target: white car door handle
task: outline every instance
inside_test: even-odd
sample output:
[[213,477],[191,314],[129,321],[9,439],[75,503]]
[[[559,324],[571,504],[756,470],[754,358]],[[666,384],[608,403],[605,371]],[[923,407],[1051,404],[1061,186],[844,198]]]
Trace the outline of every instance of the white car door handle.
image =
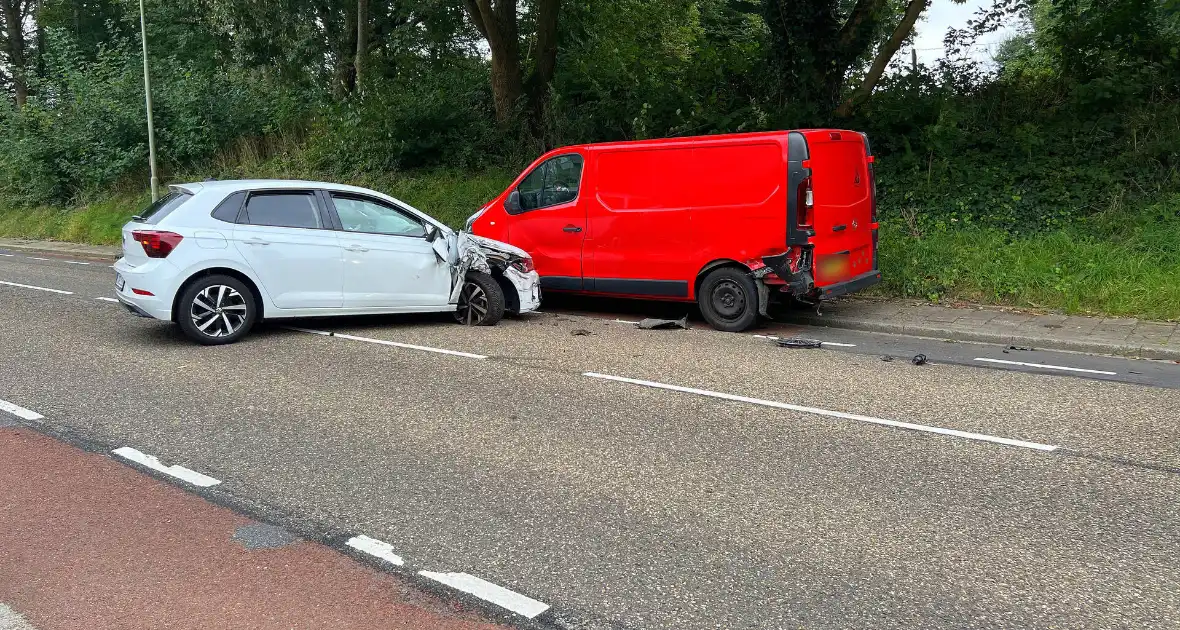
[[365,252],[370,251],[366,248],[362,247],[358,245],[351,245],[346,247],[346,251],[353,252]]
[[249,245],[260,245],[264,246],[270,244],[270,242],[257,238],[250,238],[243,241],[242,242]]

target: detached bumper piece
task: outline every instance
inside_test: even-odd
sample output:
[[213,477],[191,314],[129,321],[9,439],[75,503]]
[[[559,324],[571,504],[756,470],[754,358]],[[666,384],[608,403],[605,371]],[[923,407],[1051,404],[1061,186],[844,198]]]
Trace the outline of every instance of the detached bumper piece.
[[843,282],[823,287],[819,287],[819,295],[821,299],[829,299],[855,292],[876,284],[881,281],[881,272],[877,269]]

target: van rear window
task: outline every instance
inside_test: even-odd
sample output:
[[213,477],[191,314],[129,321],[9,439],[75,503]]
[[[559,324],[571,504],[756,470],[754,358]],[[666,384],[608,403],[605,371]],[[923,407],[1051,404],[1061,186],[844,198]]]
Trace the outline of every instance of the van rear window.
[[135,219],[142,223],[151,224],[157,224],[165,217],[192,197],[190,193],[175,190],[170,192],[153,203],[145,210],[136,215]]

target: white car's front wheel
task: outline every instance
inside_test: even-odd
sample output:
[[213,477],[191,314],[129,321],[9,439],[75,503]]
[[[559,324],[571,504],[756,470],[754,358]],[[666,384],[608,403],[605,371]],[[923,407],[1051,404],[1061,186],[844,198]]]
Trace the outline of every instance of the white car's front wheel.
[[244,336],[253,326],[257,316],[253,292],[242,282],[233,277],[221,275],[211,275],[199,279],[187,286],[181,297],[176,310],[176,322],[191,340],[204,345],[216,345],[232,343]]
[[489,326],[494,325],[502,319],[505,311],[505,298],[502,287],[489,275],[484,273],[471,271],[467,273],[464,286],[461,291],[455,317],[458,322],[470,326]]

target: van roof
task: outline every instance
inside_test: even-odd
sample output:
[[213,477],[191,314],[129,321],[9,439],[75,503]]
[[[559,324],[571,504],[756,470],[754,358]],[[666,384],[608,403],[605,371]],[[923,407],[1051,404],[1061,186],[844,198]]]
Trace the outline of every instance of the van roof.
[[574,148],[587,151],[598,151],[616,148],[641,148],[647,146],[672,146],[690,144],[715,143],[722,143],[740,140],[781,139],[793,131],[797,131],[809,136],[818,133],[828,133],[832,132],[854,134],[860,134],[854,131],[839,129],[799,129],[795,130],[783,130],[729,134],[721,134],[665,138],[584,144],[567,146],[557,150]]

